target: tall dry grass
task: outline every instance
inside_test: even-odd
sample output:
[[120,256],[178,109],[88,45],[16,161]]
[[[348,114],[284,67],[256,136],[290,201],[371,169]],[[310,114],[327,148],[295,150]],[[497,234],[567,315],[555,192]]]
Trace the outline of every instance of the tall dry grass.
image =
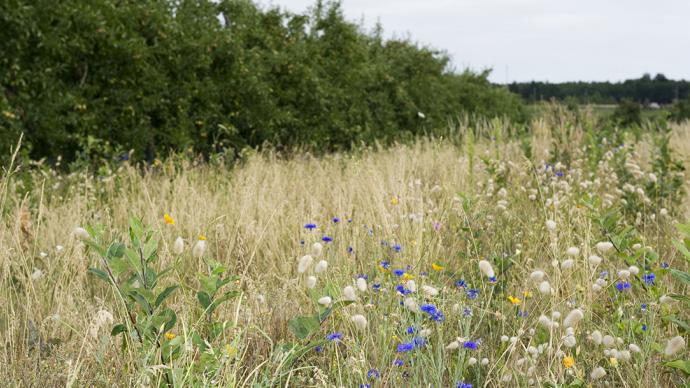
[[[102,335],[110,329],[94,327],[100,309],[123,314],[113,306],[113,293],[86,273],[99,262],[70,234],[75,226],[101,223],[114,239],[123,234],[130,216],[140,217],[160,233],[162,262],[175,264],[174,281],[191,288],[195,274],[205,269],[204,262],[185,256],[179,262],[171,252],[173,239],[181,235],[189,246],[202,233],[209,241],[208,255],[226,264],[241,277],[242,296],[219,312],[219,319],[236,323],[228,337],[233,338],[240,352],[238,361],[228,365],[221,385],[258,384],[276,368],[274,357],[277,344],[295,341],[287,327],[287,319],[305,311],[308,298],[296,269],[297,259],[317,237],[304,231],[303,224],[316,221],[322,232],[336,237],[327,247],[328,279],[343,284],[355,274],[371,272],[372,264],[391,255],[381,245],[381,240],[404,245],[403,255],[418,273],[428,270],[430,263],[440,261],[459,273],[475,272],[478,256],[518,249],[522,251],[508,280],[509,291],[517,295],[524,290],[524,278],[533,268],[548,268],[568,245],[581,245],[586,251],[600,237],[584,212],[576,206],[576,198],[560,212],[519,198],[521,188],[533,181],[531,169],[547,156],[556,123],[542,121],[533,125],[533,161],[527,160],[513,140],[454,144],[441,140],[420,140],[412,144],[316,158],[307,154],[285,159],[271,153],[250,154],[241,166],[232,169],[171,159],[144,172],[126,164],[106,177],[81,174],[66,176],[35,168],[32,177],[9,171],[1,182],[5,192],[0,237],[0,337],[2,341],[0,380],[19,386],[114,386],[142,385],[147,381],[135,365],[135,357],[122,354],[117,343]],[[356,385],[358,373],[371,367],[369,360],[391,357],[383,351],[358,349],[337,373],[322,369],[317,373],[306,367],[291,374],[293,385]],[[499,335],[531,328],[499,319],[487,329],[476,329],[495,350],[484,351],[496,366],[482,375],[487,385],[503,386],[517,383],[501,382],[504,367],[519,350],[500,352]],[[636,386],[672,383],[651,353],[612,377],[614,385]],[[496,212],[496,198],[486,197],[487,185],[496,184],[481,159],[492,159],[509,171],[510,213]],[[669,240],[674,236],[671,220],[642,226],[644,238],[671,262],[679,264]],[[673,149],[690,161],[690,124],[674,127]],[[194,292],[179,292],[172,301],[182,321],[194,314]],[[535,302],[533,317],[556,307],[566,313],[570,293],[562,293],[557,299]],[[556,217],[564,227],[555,248],[544,238],[543,220]],[[554,285],[571,289],[588,284],[590,273],[582,272],[571,278],[559,278]],[[540,372],[543,379],[567,376],[552,358]],[[461,225],[484,228],[465,236],[450,225]],[[462,194],[474,199],[471,214],[462,209]],[[476,312],[479,324],[494,318],[493,311]],[[592,328],[601,326],[608,317],[591,314]],[[660,327],[654,342],[669,336],[673,329]],[[579,295],[588,303],[595,303],[597,296],[586,290]],[[166,225],[161,221],[165,212],[175,217],[176,225]],[[452,382],[440,366],[438,383]],[[429,385],[435,380],[415,377],[414,384]],[[445,226],[439,234],[430,229],[434,221]],[[573,149],[577,148],[579,131],[572,129]],[[338,225],[329,221],[336,216],[342,220]],[[451,289],[453,284],[441,283],[440,287]],[[448,307],[456,296],[448,296]],[[668,289],[683,292],[676,285]]]

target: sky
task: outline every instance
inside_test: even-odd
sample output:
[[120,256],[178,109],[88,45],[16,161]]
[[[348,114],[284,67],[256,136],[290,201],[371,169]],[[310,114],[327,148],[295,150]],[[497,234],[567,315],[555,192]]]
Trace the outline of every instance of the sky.
[[[554,82],[575,81],[618,81],[639,77],[646,73],[662,73],[672,79],[690,79],[690,0],[403,0],[342,0],[345,17],[355,22],[363,22],[364,28],[372,28],[379,20],[387,37],[409,37],[418,43],[445,50],[451,56],[454,67],[458,70],[469,68],[473,70],[493,69],[490,79],[497,83],[529,81],[533,80]],[[314,4],[316,0],[259,0],[262,5],[274,5],[295,12],[303,12]]]

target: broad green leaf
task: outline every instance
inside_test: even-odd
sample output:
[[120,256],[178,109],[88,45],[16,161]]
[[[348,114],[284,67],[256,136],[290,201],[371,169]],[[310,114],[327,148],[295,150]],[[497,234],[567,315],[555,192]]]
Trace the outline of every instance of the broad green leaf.
[[295,336],[300,339],[304,339],[313,333],[319,330],[320,326],[320,322],[318,318],[314,316],[300,316],[295,318],[294,318],[288,322],[288,326]]
[[116,324],[111,331],[111,336],[116,336],[127,331],[127,327],[123,324]]
[[203,291],[199,291],[197,294],[197,298],[199,301],[203,309],[206,310],[208,309],[212,302],[210,297],[207,293]]
[[674,240],[673,242],[674,246],[679,250],[686,260],[690,260],[690,252],[686,246],[682,243],[680,241]]
[[90,268],[89,267],[88,272],[94,275],[108,283],[110,283],[110,279],[108,274],[104,271],[96,268]]
[[149,263],[153,261],[156,257],[156,255],[158,247],[158,241],[154,239],[149,239],[151,240],[147,241],[143,249],[143,255],[146,262],[147,263]]
[[675,361],[670,361],[663,364],[666,366],[672,368],[677,369],[681,371],[686,375],[690,375],[690,360],[673,360]]
[[690,237],[690,223],[683,224],[679,223],[675,225],[678,231],[688,237]]
[[224,294],[220,297],[215,299],[207,309],[207,314],[212,314],[214,310],[226,301],[239,295],[239,291],[229,291]]
[[676,269],[671,269],[670,271],[673,276],[680,281],[686,285],[690,285],[690,274],[687,273]]
[[200,275],[199,278],[200,283],[201,287],[201,290],[205,292],[210,296],[214,295],[217,290],[216,285],[217,277],[213,275],[212,276]]
[[117,242],[110,244],[110,246],[106,254],[107,258],[110,260],[123,257],[125,248],[124,244]]
[[108,264],[113,272],[114,276],[118,277],[123,273],[129,270],[130,269],[130,265],[128,261],[122,258],[118,257],[119,258],[114,258],[110,260]]
[[154,307],[157,308],[165,301],[165,299],[169,297],[179,286],[178,285],[174,285],[168,287],[162,292],[158,295],[154,304]]
[[129,292],[129,296],[140,305],[141,308],[144,309],[147,314],[151,314],[149,313],[153,310],[152,309],[149,303],[145,297],[137,290],[130,290]]
[[677,316],[673,315],[666,315],[661,318],[665,321],[673,323],[687,332],[690,331],[690,326],[684,321],[680,320]]
[[107,257],[106,250],[99,244],[96,241],[89,239],[83,241],[84,245],[85,244],[96,251],[101,257]]
[[678,294],[669,294],[668,296],[676,300],[684,302],[689,305],[690,305],[690,297],[684,295]]

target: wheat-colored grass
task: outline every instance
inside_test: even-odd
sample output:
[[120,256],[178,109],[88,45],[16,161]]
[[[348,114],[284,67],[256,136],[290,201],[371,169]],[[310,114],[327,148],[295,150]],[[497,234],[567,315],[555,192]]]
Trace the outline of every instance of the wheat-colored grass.
[[[21,174],[28,166],[5,176],[0,237],[0,336],[5,344],[0,355],[2,381],[19,386],[130,386],[154,384],[148,369],[137,366],[136,355],[119,350],[119,341],[108,338],[109,327],[94,328],[98,310],[107,309],[121,322],[124,314],[112,291],[86,273],[89,267],[99,265],[98,259],[71,235],[75,226],[101,223],[114,239],[123,237],[129,217],[137,216],[155,228],[161,239],[161,263],[176,266],[172,280],[184,286],[171,301],[181,320],[175,330],[181,336],[195,324],[195,274],[206,269],[205,263],[186,254],[175,258],[170,247],[177,236],[182,236],[189,247],[201,233],[208,238],[207,256],[219,260],[240,276],[241,296],[218,312],[218,320],[231,322],[225,339],[239,350],[236,360],[224,364],[219,385],[284,384],[294,386],[325,385],[354,386],[367,381],[366,371],[374,367],[386,373],[382,385],[448,386],[471,376],[489,386],[571,381],[577,375],[587,384],[592,366],[606,364],[605,358],[588,347],[587,334],[595,329],[621,332],[615,307],[592,292],[590,285],[597,275],[584,262],[602,236],[576,197],[566,197],[558,210],[544,203],[550,194],[541,193],[537,201],[527,199],[527,190],[539,188],[536,177],[554,142],[558,125],[573,142],[568,146],[576,156],[581,130],[543,120],[532,127],[533,159],[524,158],[518,142],[420,140],[412,144],[314,158],[306,154],[285,158],[272,153],[251,154],[235,169],[172,159],[145,171],[126,165],[106,176],[56,174],[46,167],[35,168],[30,176]],[[324,250],[330,271],[319,282],[331,281],[344,287],[358,274],[369,274],[371,283],[377,275],[377,262],[388,258],[395,266],[409,265],[419,284],[430,283],[442,291],[436,303],[444,308],[447,319],[432,335],[433,353],[407,369],[407,379],[390,367],[400,326],[410,318],[396,310],[395,304],[383,307],[367,299],[340,312],[325,324],[321,334],[337,330],[347,333],[341,354],[307,355],[284,371],[276,360],[278,345],[297,342],[288,329],[287,320],[312,309],[301,275],[296,272],[297,260],[325,233],[335,238]],[[511,349],[499,340],[502,335],[519,336],[536,327],[536,318],[557,309],[566,315],[572,306],[583,306],[585,321],[578,329],[578,350],[563,349],[575,357],[576,367],[571,377],[555,353],[560,336],[553,335],[554,351],[534,364],[538,369],[530,377],[514,365],[537,339],[524,339]],[[655,304],[648,318],[654,330],[643,340],[628,330],[624,342],[638,341],[645,351],[616,367],[607,366],[607,381],[616,386],[666,386],[688,381],[664,368],[654,348],[678,331],[661,320],[661,314],[674,311],[687,318],[687,313]],[[676,237],[672,223],[688,217],[687,200],[677,213],[638,225],[644,244],[652,246],[670,265],[685,268],[670,241]],[[449,277],[433,274],[430,265],[436,262],[479,287],[483,301],[475,307],[472,319],[463,321],[451,306],[468,303]],[[476,266],[479,259],[509,253],[513,267],[504,276],[506,290],[496,290],[482,280]],[[479,357],[491,360],[479,371],[465,372],[469,355],[445,354],[444,345],[459,335],[483,339]],[[559,293],[551,298],[541,297],[524,279],[537,267],[551,272],[552,285]],[[573,245],[581,248],[576,271],[569,275],[554,272],[550,262],[563,259],[566,248]],[[674,127],[673,148],[686,161],[690,160],[690,125]],[[627,320],[642,319],[635,311],[640,302],[655,303],[653,297],[638,290],[624,306]],[[514,317],[515,309],[503,306],[507,294],[521,297],[530,315],[521,320]],[[362,334],[353,329],[348,317],[356,312],[368,315],[369,332]],[[504,185],[508,192],[508,211],[498,211],[496,192]],[[545,219],[555,218],[560,226],[554,241],[544,229]],[[493,161],[507,181],[497,182],[481,159]],[[687,289],[664,278],[662,291],[684,293]],[[380,242],[402,244],[402,254],[394,254]],[[318,232],[309,233],[302,226],[309,221],[319,224]],[[162,223],[164,212],[175,217],[175,226]],[[465,196],[473,201],[468,209],[461,206]],[[535,294],[529,301],[522,294],[529,290]],[[640,154],[650,148],[642,140]],[[43,276],[32,281],[37,269]],[[661,209],[645,209],[651,215]]]

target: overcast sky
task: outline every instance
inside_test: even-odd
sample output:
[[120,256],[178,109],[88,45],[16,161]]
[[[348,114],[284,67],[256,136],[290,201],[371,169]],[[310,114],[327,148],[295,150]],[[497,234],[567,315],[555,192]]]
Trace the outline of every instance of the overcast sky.
[[[690,0],[398,0],[343,0],[343,8],[347,18],[357,22],[363,20],[366,27],[370,27],[380,20],[387,36],[411,36],[413,40],[446,50],[450,54],[457,69],[468,67],[475,70],[493,68],[491,80],[498,83],[537,80],[556,82],[577,80],[594,81],[608,80],[615,81],[639,77],[644,73],[663,73],[668,77],[690,79]],[[261,0],[262,5],[271,4],[301,13],[314,4],[315,0]]]

